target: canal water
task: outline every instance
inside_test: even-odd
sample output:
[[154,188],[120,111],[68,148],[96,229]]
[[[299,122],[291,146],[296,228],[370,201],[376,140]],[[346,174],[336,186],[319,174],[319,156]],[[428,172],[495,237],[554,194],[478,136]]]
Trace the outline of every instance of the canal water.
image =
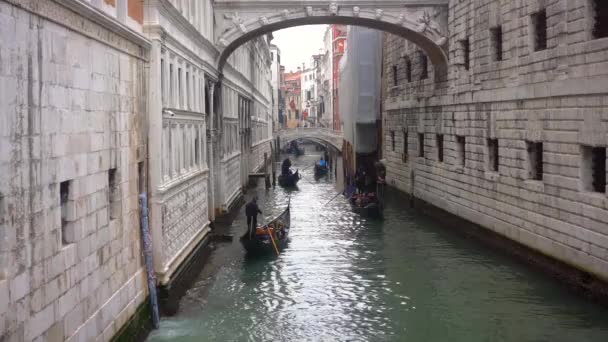
[[[352,213],[343,195],[328,203],[341,188],[331,177],[314,180],[312,166],[318,155],[310,152],[303,156],[293,160],[294,168],[299,168],[304,176],[296,190],[288,191],[278,187],[267,191],[261,185],[247,194],[246,199],[257,193],[264,215],[268,217],[283,211],[290,197],[292,208],[292,227],[289,246],[280,256],[261,259],[248,259],[237,239],[216,249],[196,282],[183,298],[177,316],[163,318],[160,329],[150,334],[149,341],[458,341],[466,342],[483,341],[608,341],[608,310],[573,294],[553,280],[470,238],[451,231],[408,207],[406,199],[394,193],[388,195],[384,220],[369,220]],[[245,231],[244,208],[230,229],[236,237]]]

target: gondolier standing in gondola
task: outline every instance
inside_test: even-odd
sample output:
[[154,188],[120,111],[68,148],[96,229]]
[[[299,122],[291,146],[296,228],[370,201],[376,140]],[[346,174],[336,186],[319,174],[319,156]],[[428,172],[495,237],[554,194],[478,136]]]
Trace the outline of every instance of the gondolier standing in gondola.
[[291,159],[287,158],[283,161],[281,168],[283,176],[284,175],[289,175],[291,174],[291,170],[290,169],[292,165],[290,160]]
[[257,227],[257,215],[262,213],[257,204],[257,196],[254,196],[250,202],[246,205],[245,210],[246,215],[247,219],[248,233],[249,238],[251,239]]

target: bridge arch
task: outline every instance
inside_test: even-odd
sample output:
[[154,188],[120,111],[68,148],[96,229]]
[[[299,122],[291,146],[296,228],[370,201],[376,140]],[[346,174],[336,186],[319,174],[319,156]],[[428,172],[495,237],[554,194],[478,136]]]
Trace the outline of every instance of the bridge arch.
[[[253,1],[238,2],[234,1],[220,1],[217,11],[222,16],[223,22],[219,26],[217,45],[221,51],[217,61],[218,69],[221,73],[228,58],[238,47],[255,38],[277,30],[297,26],[319,24],[339,24],[369,27],[394,34],[403,37],[416,44],[423,50],[433,64],[435,72],[435,82],[447,80],[448,62],[444,47],[447,42],[447,37],[443,33],[439,23],[447,16],[447,0],[432,0],[425,2],[435,4],[446,4],[445,6],[427,7],[416,6],[385,9],[373,7],[362,8],[357,6],[347,7],[327,2],[328,6],[323,8],[310,6],[285,9],[273,9],[256,6]],[[245,11],[240,15],[234,9],[241,9]]]
[[299,139],[309,140],[332,148],[340,153],[342,150],[343,139],[341,134],[330,129],[318,128],[303,128],[297,129],[281,129],[278,133],[280,148],[286,147],[289,142]]

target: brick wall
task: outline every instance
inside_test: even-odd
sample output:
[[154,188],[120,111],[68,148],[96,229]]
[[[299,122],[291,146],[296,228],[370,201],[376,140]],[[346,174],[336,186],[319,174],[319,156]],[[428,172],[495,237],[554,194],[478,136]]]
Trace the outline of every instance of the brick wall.
[[[447,49],[450,58],[449,81],[435,88],[432,75],[426,80],[419,79],[421,66],[416,47],[398,37],[387,35],[385,41],[384,155],[387,161],[387,179],[390,184],[437,206],[555,258],[608,280],[608,197],[604,188],[594,192],[590,184],[591,165],[589,151],[605,151],[608,141],[608,38],[596,39],[592,35],[593,20],[591,0],[517,0],[485,0],[481,1],[451,1],[449,9],[449,43]],[[537,48],[536,14],[546,12],[547,35],[546,50]],[[534,179],[534,156],[530,149],[532,143],[542,143],[542,180]],[[498,142],[498,171],[494,170],[493,151],[488,139]],[[502,32],[502,58],[497,57],[496,31]],[[412,62],[412,80],[407,80],[407,59]],[[439,160],[440,139],[443,139],[443,161]],[[393,66],[397,68],[396,85],[393,78]]]
[[[50,1],[40,2],[22,1],[21,6],[50,17],[53,22],[3,1],[0,5],[0,90],[0,256],[0,340],[20,341],[27,340],[107,340],[125,323],[145,297],[145,290],[140,243],[138,199],[140,162],[144,161],[146,149],[141,135],[144,89],[143,79],[144,65],[141,47]],[[87,36],[79,34],[80,30],[87,31]]]

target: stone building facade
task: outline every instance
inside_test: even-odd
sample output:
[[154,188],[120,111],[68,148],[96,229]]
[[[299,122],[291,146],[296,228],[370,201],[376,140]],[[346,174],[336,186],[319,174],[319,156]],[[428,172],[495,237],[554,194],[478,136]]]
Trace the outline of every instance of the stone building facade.
[[259,146],[257,138],[269,139],[271,96],[269,86],[269,45],[264,37],[244,44],[231,55],[221,75],[216,66],[217,51],[214,44],[213,7],[212,0],[200,1],[150,1],[146,7],[144,31],[151,41],[150,68],[150,124],[149,128],[150,146],[151,225],[155,255],[154,261],[160,285],[168,284],[183,261],[202,245],[209,230],[209,223],[220,213],[227,210],[241,194],[249,173],[260,167],[251,161],[250,155],[260,154],[259,150],[270,150],[270,146]]
[[606,148],[608,140],[608,32],[605,21],[597,20],[608,15],[604,2],[597,0],[487,0],[483,1],[450,1],[448,18],[443,23],[448,31],[449,75],[445,83],[434,83],[433,66],[416,46],[396,36],[386,35],[384,50],[384,157],[387,162],[387,182],[427,202],[531,248],[608,281],[608,200],[606,188]]
[[145,276],[141,259],[138,194],[145,191],[146,141],[144,132],[146,112],[146,68],[150,43],[142,35],[142,2],[125,0],[97,2],[98,8],[87,2],[67,1],[0,1],[0,294],[0,340],[15,341],[108,340],[133,314],[146,297]]

